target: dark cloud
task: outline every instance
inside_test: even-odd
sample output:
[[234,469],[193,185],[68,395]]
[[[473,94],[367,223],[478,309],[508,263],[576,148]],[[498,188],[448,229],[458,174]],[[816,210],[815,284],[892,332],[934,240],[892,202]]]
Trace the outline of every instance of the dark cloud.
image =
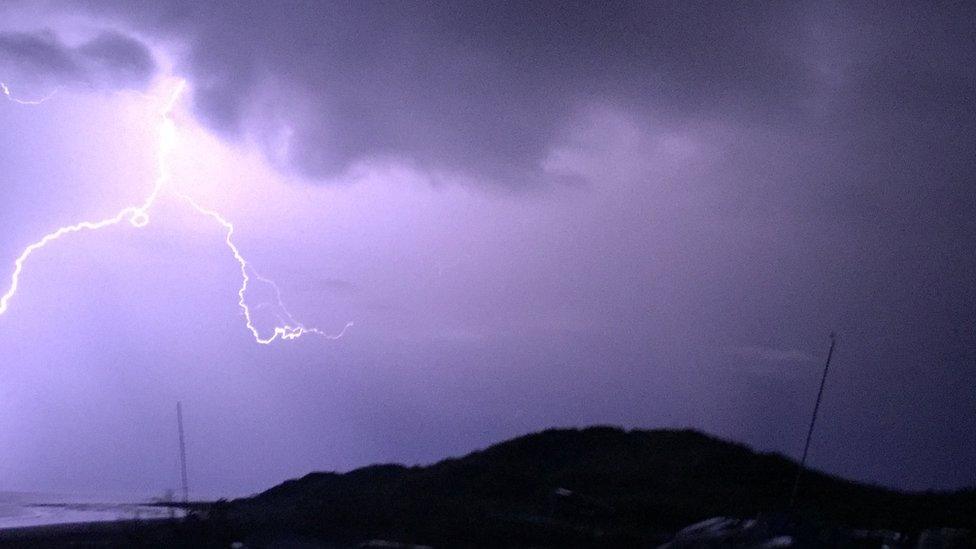
[[[802,14],[790,6],[671,6],[636,3],[562,3],[558,6],[527,3],[426,3],[421,5],[303,2],[282,3],[246,2],[229,9],[219,4],[172,1],[123,9],[148,30],[166,30],[189,43],[189,51],[179,66],[194,81],[196,110],[209,125],[229,136],[256,133],[274,158],[314,178],[333,176],[359,158],[394,155],[415,162],[427,169],[457,171],[517,187],[538,179],[547,148],[581,104],[608,100],[638,112],[680,119],[689,113],[718,112],[765,118],[794,105],[808,84],[807,70],[789,41],[804,30]],[[96,9],[118,11],[113,3],[95,2]]]
[[882,109],[929,108],[948,99],[952,111],[972,88],[971,38],[960,21],[971,20],[970,6],[925,10],[907,6],[805,6],[790,3],[705,5],[696,3],[566,2],[554,5],[516,2],[404,4],[343,2],[236,3],[232,10],[222,4],[172,0],[142,4],[134,10],[131,3],[90,2],[91,9],[124,17],[146,32],[165,33],[189,45],[178,67],[194,81],[196,111],[211,127],[229,137],[253,136],[279,166],[293,168],[316,180],[336,176],[357,159],[395,156],[431,171],[457,172],[515,187],[538,182],[546,152],[582,105],[594,102],[612,103],[640,120],[672,126],[705,120],[806,132],[805,126],[832,125]]
[[113,32],[103,32],[90,41],[77,48],[76,52],[84,61],[92,73],[103,75],[121,86],[127,83],[146,83],[156,70],[155,62],[151,54],[143,44],[127,36]]
[[147,47],[135,39],[113,31],[104,31],[76,47],[66,44],[53,31],[46,30],[34,32],[0,32],[0,63],[11,65],[35,78],[47,79],[59,84],[82,85],[113,88],[144,87],[156,71],[156,63]]
[[45,31],[36,33],[16,32],[6,32],[0,33],[0,55],[4,60],[24,66],[30,70],[34,70],[61,79],[77,79],[81,70],[70,51],[57,37],[53,32]]

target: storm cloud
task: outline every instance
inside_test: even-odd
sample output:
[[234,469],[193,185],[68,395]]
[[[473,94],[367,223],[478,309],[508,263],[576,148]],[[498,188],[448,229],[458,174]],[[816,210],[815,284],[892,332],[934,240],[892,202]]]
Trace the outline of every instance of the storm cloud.
[[[691,426],[794,456],[801,446],[831,331],[839,338],[811,458],[816,467],[862,480],[915,488],[971,486],[976,455],[969,433],[976,430],[976,254],[976,159],[975,4],[858,3],[446,2],[294,2],[98,1],[49,3],[49,10],[119,34],[69,46],[53,32],[6,32],[2,55],[56,81],[99,80],[97,66],[119,76],[152,72],[126,35],[150,45],[164,71],[186,79],[192,110],[180,128],[204,126],[211,145],[174,153],[174,181],[232,212],[242,246],[305,317],[330,326],[354,319],[357,328],[336,346],[281,347],[256,355],[235,322],[234,264],[209,251],[222,243],[212,228],[129,252],[147,260],[121,264],[112,245],[95,266],[77,258],[78,272],[115,278],[81,296],[73,272],[30,276],[37,306],[22,314],[35,333],[47,333],[63,301],[88,306],[86,322],[62,320],[63,342],[40,353],[32,342],[0,333],[19,358],[20,399],[54,364],[117,381],[91,385],[80,397],[69,382],[50,394],[35,416],[57,418],[68,401],[122,417],[128,404],[103,404],[128,387],[165,414],[179,396],[213,435],[234,440],[200,449],[215,492],[240,485],[255,489],[313,467],[354,466],[374,461],[433,460],[521,432],[552,426],[604,422],[644,427]],[[52,220],[72,219],[70,192],[117,204],[114,190],[151,180],[153,143],[137,131],[112,130],[117,111],[98,98],[27,111],[10,108],[4,168],[46,193],[9,184],[5,258]],[[78,343],[117,331],[120,317],[132,319],[110,353]],[[40,423],[7,404],[11,437]],[[22,478],[53,478],[26,459],[11,460]],[[261,436],[303,449],[281,457]],[[148,169],[118,167],[146,156]],[[41,449],[74,439],[52,435]],[[156,378],[167,382],[171,392],[159,395]],[[232,400],[217,392],[230,379]]]
[[347,2],[237,3],[232,11],[216,4],[172,0],[145,4],[135,11],[114,2],[93,2],[96,11],[132,18],[141,29],[163,30],[189,45],[178,66],[194,83],[196,111],[212,128],[229,137],[249,136],[261,143],[272,160],[316,180],[333,178],[357,160],[394,157],[430,172],[449,172],[517,188],[553,178],[541,168],[554,141],[579,122],[577,112],[604,103],[628,114],[641,128],[714,124],[772,128],[796,140],[819,130],[831,134],[858,119],[869,139],[889,133],[890,128],[873,127],[890,108],[924,109],[939,101],[940,116],[955,120],[967,108],[958,100],[972,90],[973,64],[966,47],[972,41],[963,21],[972,20],[972,7],[960,5],[942,12],[889,3],[873,6],[776,4],[560,3],[558,7],[529,3],[427,3],[415,5]]
[[123,88],[142,88],[147,84],[156,71],[156,64],[148,48],[138,40],[114,31],[102,31],[90,39],[76,46],[67,45],[53,30],[43,30],[32,32],[0,32],[0,64],[29,75],[32,81],[45,80],[52,84],[114,89]]
[[556,9],[540,4],[427,3],[420,5],[344,2],[240,3],[232,11],[218,4],[173,1],[146,3],[139,10],[111,2],[92,2],[95,11],[132,19],[141,30],[164,31],[188,45],[178,68],[192,79],[197,112],[214,129],[229,137],[250,136],[263,144],[271,159],[315,179],[333,178],[358,159],[384,157],[415,163],[424,170],[453,172],[514,187],[539,183],[547,150],[563,128],[574,123],[574,112],[595,102],[608,102],[640,118],[664,118],[666,123],[679,124],[689,119],[733,116],[766,121],[804,108],[802,103],[817,91],[817,74],[806,55],[814,32],[807,14],[795,6],[671,6],[634,3],[561,3]]

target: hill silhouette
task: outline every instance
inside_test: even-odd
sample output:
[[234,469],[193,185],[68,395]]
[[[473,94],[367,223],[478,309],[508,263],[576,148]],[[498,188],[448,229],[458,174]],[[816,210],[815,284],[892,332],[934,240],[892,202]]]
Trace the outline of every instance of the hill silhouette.
[[[378,538],[433,544],[524,545],[644,544],[660,541],[684,525],[714,516],[750,517],[786,515],[797,463],[780,455],[755,452],[748,447],[689,430],[624,430],[610,426],[580,429],[553,429],[516,438],[460,458],[448,459],[429,466],[374,465],[345,473],[314,473],[284,483],[252,497],[216,506],[212,514],[249,532],[287,532],[321,539],[350,540]],[[976,490],[940,493],[907,493],[845,480],[809,470],[804,475],[794,517],[836,527],[878,529],[914,532],[931,527],[975,527]]]

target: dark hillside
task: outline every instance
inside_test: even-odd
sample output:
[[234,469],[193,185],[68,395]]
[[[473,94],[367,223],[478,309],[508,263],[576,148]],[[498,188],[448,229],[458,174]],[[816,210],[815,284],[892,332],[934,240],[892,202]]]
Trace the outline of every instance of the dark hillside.
[[[779,455],[754,453],[750,448],[691,431],[626,431],[606,426],[577,430],[551,430],[520,437],[462,457],[423,467],[377,465],[342,474],[315,473],[287,482],[254,497],[229,503],[228,516],[258,528],[281,528],[334,539],[387,538],[431,543],[462,542],[481,544],[651,542],[691,522],[718,515],[742,517],[786,514],[796,463]],[[807,519],[845,527],[882,528],[910,532],[933,526],[975,526],[976,492],[909,494],[847,481],[810,471],[804,477],[798,508]]]

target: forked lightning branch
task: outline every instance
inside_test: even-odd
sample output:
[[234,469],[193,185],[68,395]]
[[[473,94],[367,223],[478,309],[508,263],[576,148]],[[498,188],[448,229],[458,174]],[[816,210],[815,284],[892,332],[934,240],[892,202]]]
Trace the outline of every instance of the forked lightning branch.
[[[338,334],[329,334],[318,329],[306,326],[296,320],[284,305],[279,288],[273,281],[259,275],[243,256],[233,239],[235,226],[216,210],[203,206],[190,196],[182,193],[172,193],[200,214],[213,220],[225,233],[224,242],[240,267],[241,283],[237,293],[239,306],[247,328],[257,343],[267,345],[278,339],[291,340],[309,334],[337,340],[353,325],[350,321]],[[20,289],[23,274],[30,258],[48,246],[77,233],[90,232],[125,223],[137,228],[145,227],[149,223],[151,210],[161,195],[169,190],[167,185],[171,179],[168,161],[178,138],[178,131],[171,114],[186,88],[186,81],[180,81],[166,103],[161,114],[157,151],[158,171],[152,190],[141,204],[124,207],[115,215],[106,219],[81,221],[75,224],[60,227],[25,247],[15,261],[8,288],[0,298],[0,317],[7,313],[12,302]],[[256,281],[273,287],[277,302],[279,322],[270,334],[262,334],[254,322],[252,311],[246,300],[246,294],[251,284]],[[51,95],[35,101],[16,98],[5,83],[0,82],[0,91],[7,99],[20,105],[37,106],[50,99]]]

